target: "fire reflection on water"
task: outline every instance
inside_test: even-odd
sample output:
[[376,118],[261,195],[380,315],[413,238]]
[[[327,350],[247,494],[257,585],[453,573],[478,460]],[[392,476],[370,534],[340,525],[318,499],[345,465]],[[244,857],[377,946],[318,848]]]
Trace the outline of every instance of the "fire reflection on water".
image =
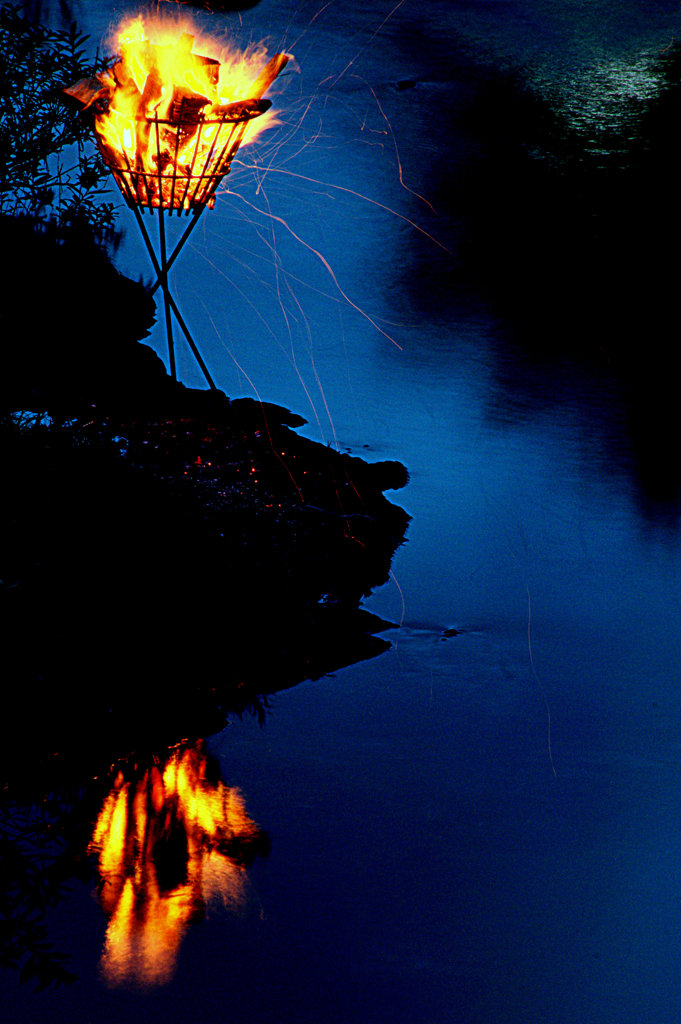
[[211,764],[202,743],[173,750],[164,764],[154,764],[151,768],[120,771],[103,805],[94,828],[89,850],[98,856],[101,903],[109,919],[101,965],[104,978],[110,984],[162,985],[171,979],[175,969],[181,941],[190,924],[203,918],[209,905],[221,904],[235,913],[245,906],[247,887],[246,867],[269,846],[265,835],[247,815],[240,792],[212,776]]

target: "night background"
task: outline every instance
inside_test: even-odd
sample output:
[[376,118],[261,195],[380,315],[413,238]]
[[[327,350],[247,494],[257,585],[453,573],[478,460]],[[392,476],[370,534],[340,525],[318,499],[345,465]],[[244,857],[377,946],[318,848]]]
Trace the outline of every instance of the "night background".
[[[312,1024],[675,1023],[681,1015],[681,586],[681,479],[677,358],[681,11],[677,2],[519,0],[131,3],[38,0],[0,5],[0,219],[4,242],[0,440],[6,476],[0,523],[5,712],[0,767],[0,977],[7,1020],[107,1024],[142,1021]],[[162,295],[135,219],[97,158],[88,121],[61,92],[113,59],[120,22],[149,11],[191,21],[196,40],[293,55],[268,95],[277,121],[242,149],[169,274],[170,287],[217,387],[212,389],[177,329],[177,382],[170,377]],[[143,213],[152,236],[159,216]]]

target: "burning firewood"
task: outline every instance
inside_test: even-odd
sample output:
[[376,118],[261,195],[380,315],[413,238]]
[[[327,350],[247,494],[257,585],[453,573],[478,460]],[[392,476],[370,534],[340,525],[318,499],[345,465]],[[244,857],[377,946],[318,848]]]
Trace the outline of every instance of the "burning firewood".
[[107,102],[113,94],[113,90],[108,82],[104,81],[98,76],[94,76],[77,81],[71,86],[63,89],[63,93],[77,102],[82,110],[86,110],[99,101]]
[[150,41],[141,19],[120,33],[120,56],[110,70],[80,81],[63,91],[92,114],[95,133],[101,151],[129,205],[184,210],[213,204],[216,184],[229,170],[238,147],[253,139],[268,122],[261,116],[271,104],[262,98],[291,58],[285,54],[276,54],[254,78],[252,57],[221,64],[216,58],[193,53],[194,36],[185,32],[174,38]]
[[260,99],[269,88],[290,60],[290,55],[279,53],[274,56],[267,64],[251,87],[248,92],[249,97]]

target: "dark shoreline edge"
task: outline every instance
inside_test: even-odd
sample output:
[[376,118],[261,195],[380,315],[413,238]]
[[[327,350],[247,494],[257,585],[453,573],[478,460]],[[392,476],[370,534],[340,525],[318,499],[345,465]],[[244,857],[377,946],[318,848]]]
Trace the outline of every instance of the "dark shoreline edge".
[[82,239],[61,240],[22,222],[3,222],[17,257],[3,280],[2,327],[6,341],[0,434],[8,498],[2,511],[2,584],[6,693],[12,700],[13,739],[2,757],[4,777],[16,776],[18,765],[43,765],[85,756],[88,746],[110,758],[218,730],[230,712],[256,711],[262,718],[267,695],[379,653],[390,645],[376,634],[390,626],[360,607],[361,599],[389,578],[392,556],[405,537],[409,516],[382,492],[404,487],[409,475],[399,462],[370,464],[297,435],[302,419],[282,408],[248,399],[229,400],[222,392],[193,390],[171,380],[154,352],[141,342],[154,320],[154,304],[144,286],[121,277],[101,250]]

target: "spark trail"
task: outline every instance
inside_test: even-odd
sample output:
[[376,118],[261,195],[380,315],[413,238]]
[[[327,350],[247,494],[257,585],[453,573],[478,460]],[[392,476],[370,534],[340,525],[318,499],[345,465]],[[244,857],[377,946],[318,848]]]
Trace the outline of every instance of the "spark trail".
[[317,249],[301,237],[287,222],[284,218],[269,211],[261,210],[243,196],[236,193],[239,199],[254,210],[278,223],[302,246],[314,255],[324,267],[338,292],[347,304],[366,320],[382,335],[400,350],[402,346],[386,331],[380,325],[372,316],[356,303],[352,299],[342,288],[332,267],[324,255]]

